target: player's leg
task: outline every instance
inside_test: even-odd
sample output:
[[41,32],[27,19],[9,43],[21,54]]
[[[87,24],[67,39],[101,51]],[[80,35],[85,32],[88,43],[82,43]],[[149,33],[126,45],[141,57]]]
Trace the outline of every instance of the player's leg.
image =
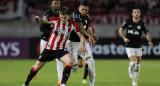
[[86,41],[85,46],[86,50],[87,48],[88,53],[84,56],[81,54],[79,55],[83,58],[84,62],[85,60],[88,65],[88,69],[90,84],[90,86],[94,86],[95,80],[95,62],[93,58],[92,52],[90,48],[90,46]]
[[[45,48],[47,41],[46,41],[42,39],[40,41],[40,53],[42,53]],[[35,79],[37,78],[37,75],[36,75],[32,78]],[[33,65],[33,67],[34,67],[34,66]]]
[[43,67],[46,62],[43,62],[37,61],[35,65],[31,68],[30,73],[29,73],[27,78],[25,82],[22,86],[28,86],[33,77],[36,75],[39,70]]
[[76,72],[78,69],[78,52],[80,49],[80,44],[81,46],[80,42],[74,42],[70,41],[67,47],[67,49],[72,56],[73,60],[72,68],[72,72]]
[[93,58],[94,57],[88,57],[85,59],[87,64],[88,64],[88,70],[90,83],[90,86],[94,86],[95,80],[95,62]]
[[53,60],[54,58],[54,53],[55,51],[44,49],[40,56],[38,60],[34,66],[34,68],[33,66],[27,78],[27,80],[26,80],[24,85],[21,86],[28,86],[29,83],[32,79],[43,66],[49,61]]
[[137,81],[140,71],[140,65],[142,57],[142,48],[139,48],[134,51],[136,51],[137,63],[135,65],[135,71],[133,79],[132,85],[137,85]]
[[64,69],[63,72],[62,83],[61,81],[62,84],[61,85],[65,84],[67,81],[70,75],[71,70],[73,62],[73,58],[72,58],[71,54],[67,54],[65,55],[59,59],[66,64]]
[[82,68],[83,66],[83,60],[78,54],[78,68]]
[[137,62],[137,60],[135,56],[135,52],[133,48],[126,48],[126,51],[130,61],[128,69],[129,75],[132,80],[133,78],[133,72],[134,74],[133,69],[134,67]]
[[63,64],[60,60],[56,58],[57,67],[58,79],[59,83],[58,81],[58,85],[62,84],[61,83],[62,78],[63,74]]
[[85,83],[83,84],[87,83],[87,79],[86,81],[88,74],[88,65],[85,61],[85,65],[83,78],[82,83]]
[[[85,83],[83,84],[87,83],[87,80],[86,79],[88,75],[88,65],[85,61],[85,65],[83,78],[82,83]],[[82,68],[83,66],[83,61],[82,56],[81,58],[78,54],[78,68]]]

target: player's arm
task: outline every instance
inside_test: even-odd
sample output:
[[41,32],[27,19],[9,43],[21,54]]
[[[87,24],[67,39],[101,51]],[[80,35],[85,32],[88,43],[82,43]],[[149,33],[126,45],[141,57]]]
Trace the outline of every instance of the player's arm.
[[80,39],[81,43],[81,48],[80,52],[84,55],[88,52],[87,51],[85,47],[85,39],[82,33],[79,31],[80,32],[76,32]]
[[125,43],[129,43],[131,41],[124,35],[123,31],[127,26],[127,21],[123,22],[123,23],[120,29],[119,30],[119,34],[123,39]]
[[148,43],[151,47],[153,45],[150,34],[148,31],[146,34],[146,38],[148,41]]
[[83,35],[80,31],[79,25],[75,22],[72,23],[74,24],[70,27],[73,28],[79,37],[81,42],[81,50],[80,50],[83,55],[84,55],[88,52],[87,51],[85,47],[85,39]]
[[147,41],[148,39],[148,43],[151,47],[153,44],[151,38],[151,36],[147,27],[145,23],[143,23],[142,27],[142,31],[145,33],[146,37]]
[[34,19],[37,23],[41,23],[46,24],[48,23],[48,20],[44,18],[42,19],[38,16],[37,15]]
[[46,24],[54,24],[56,22],[54,21],[49,21],[45,18],[42,19],[38,16],[37,16],[34,18],[37,23]]
[[96,43],[99,39],[99,38],[95,33],[95,31],[93,26],[90,22],[89,24],[89,27],[88,32],[92,34],[95,40],[94,39],[94,44],[93,45],[97,44]]
[[89,44],[92,45],[94,44],[94,39],[92,34],[87,31],[83,28],[82,22],[77,22],[80,28],[80,32],[87,36],[88,36],[89,40]]
[[129,39],[124,35],[123,30],[125,29],[121,28],[120,27],[119,32],[120,36],[122,37],[125,43],[128,43],[129,41]]

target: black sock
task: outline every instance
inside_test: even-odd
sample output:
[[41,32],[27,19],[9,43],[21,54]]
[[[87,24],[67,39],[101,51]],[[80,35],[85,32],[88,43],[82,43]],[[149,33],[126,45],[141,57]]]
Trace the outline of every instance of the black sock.
[[29,83],[32,79],[37,73],[39,71],[34,71],[34,67],[31,68],[33,69],[31,69],[29,74],[28,75],[26,82],[25,80],[25,85],[29,85]]
[[88,64],[86,62],[85,67],[83,79],[86,79],[88,74]]
[[71,70],[72,66],[70,66],[66,65],[63,72],[62,83],[66,83],[70,75]]

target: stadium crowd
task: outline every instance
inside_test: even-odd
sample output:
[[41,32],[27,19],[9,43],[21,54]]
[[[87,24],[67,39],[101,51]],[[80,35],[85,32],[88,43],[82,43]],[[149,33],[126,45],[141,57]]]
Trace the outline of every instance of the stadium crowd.
[[[159,15],[160,13],[160,0],[89,0],[91,3],[91,8],[90,13],[103,14],[105,14],[111,12],[124,12],[128,11],[126,12],[131,12],[131,9],[135,7],[137,7],[141,9],[142,13],[155,15]],[[46,11],[50,6],[50,1],[52,0],[24,0],[25,6],[25,15],[28,16],[30,12],[30,8],[31,9],[38,11]],[[72,12],[76,9],[78,5],[81,0],[61,0],[61,6],[65,6],[69,8],[70,8],[70,12]]]

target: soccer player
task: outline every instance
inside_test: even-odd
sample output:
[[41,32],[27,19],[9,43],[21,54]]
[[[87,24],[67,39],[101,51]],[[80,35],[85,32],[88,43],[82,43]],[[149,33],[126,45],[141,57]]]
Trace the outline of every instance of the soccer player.
[[[143,21],[140,20],[141,13],[140,9],[136,8],[134,10],[133,8],[132,15],[132,19],[126,20],[125,23],[124,21],[122,26],[119,30],[119,33],[120,35],[123,39],[125,43],[126,49],[127,54],[130,60],[129,66],[128,69],[129,75],[132,80],[132,84],[133,86],[137,86],[138,84],[137,85],[137,80],[139,75],[140,69],[140,65],[142,57],[142,50],[140,41],[142,33],[143,32],[144,32],[148,41],[148,43],[151,47],[153,45],[150,34],[147,27],[146,26]],[[126,29],[126,37],[123,33],[123,30]],[[135,67],[135,70],[133,70],[133,67]]]
[[[41,54],[44,49],[47,43],[48,39],[50,35],[50,33],[52,29],[53,25],[51,24],[41,24],[40,29],[43,33],[42,37],[41,35],[40,49]],[[48,11],[44,14],[43,19],[44,21],[48,21],[50,17],[59,17],[60,2],[59,0],[52,0],[51,7],[52,9]],[[57,67],[58,79],[59,81],[62,80],[63,68],[63,63],[57,59],[56,58]],[[36,76],[35,77],[36,79]]]
[[59,18],[55,17],[49,18],[49,22],[39,18],[39,16],[36,16],[35,18],[36,22],[41,23],[46,23],[53,24],[53,28],[50,34],[50,36],[48,40],[45,48],[41,54],[39,58],[34,67],[32,67],[30,72],[25,82],[22,86],[28,86],[30,82],[32,79],[43,66],[49,61],[54,60],[52,59],[57,58],[66,64],[63,73],[62,84],[59,86],[66,86],[66,84],[65,84],[68,79],[70,75],[70,73],[72,66],[73,61],[72,56],[72,55],[68,53],[69,52],[65,50],[66,46],[66,41],[67,41],[71,31],[74,30],[75,30],[77,34],[80,38],[82,44],[81,45],[81,52],[84,56],[87,52],[85,46],[85,41],[84,37],[80,32],[80,31],[79,27],[77,23],[69,19],[69,12],[68,8],[64,7],[60,9],[59,14],[60,17]]
[[[72,70],[73,72],[77,71],[78,67],[78,55],[82,57],[85,62],[86,60],[86,62],[88,65],[88,69],[90,80],[90,86],[94,86],[95,78],[95,62],[93,58],[92,52],[90,48],[90,46],[88,42],[85,42],[85,46],[87,50],[88,53],[85,56],[79,53],[80,47],[81,46],[77,46],[81,44],[79,38],[76,34],[75,31],[72,31],[70,35],[69,41],[70,39],[70,41],[67,47],[68,51],[72,54],[74,62],[73,63]],[[72,13],[70,18],[74,21],[78,23],[80,28],[81,32],[85,35],[88,35],[89,38],[90,35],[87,31],[88,27],[90,20],[89,22],[89,17],[87,16],[89,9],[89,2],[85,1],[82,1],[80,4],[79,8]],[[97,37],[96,36],[92,34],[93,37]],[[87,41],[87,37],[85,36],[85,37]]]

